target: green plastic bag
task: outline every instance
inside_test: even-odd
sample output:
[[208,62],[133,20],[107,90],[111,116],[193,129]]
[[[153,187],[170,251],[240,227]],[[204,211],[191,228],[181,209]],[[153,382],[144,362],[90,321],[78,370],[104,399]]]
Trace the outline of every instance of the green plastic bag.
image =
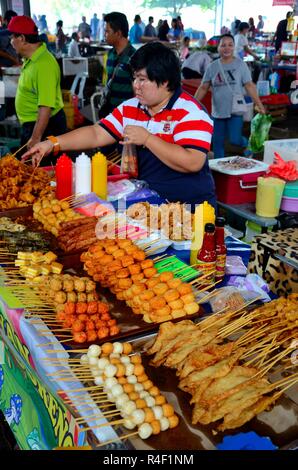
[[258,113],[251,121],[251,132],[249,140],[248,147],[253,153],[261,152],[263,150],[265,141],[268,140],[269,131],[272,123],[272,116],[267,114],[267,115]]

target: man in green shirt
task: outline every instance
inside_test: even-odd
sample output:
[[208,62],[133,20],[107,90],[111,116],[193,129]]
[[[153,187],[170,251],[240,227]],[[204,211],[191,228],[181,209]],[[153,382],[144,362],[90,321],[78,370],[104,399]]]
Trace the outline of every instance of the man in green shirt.
[[39,41],[38,30],[33,20],[27,16],[17,16],[12,18],[8,26],[8,30],[12,35],[11,41],[12,45],[16,51],[24,60],[19,80],[15,102],[16,112],[19,120],[22,126],[21,139],[21,144],[30,148],[41,141],[46,137],[67,131],[65,114],[63,108],[64,107],[60,85],[60,71],[59,66],[55,58],[47,49],[45,44]]

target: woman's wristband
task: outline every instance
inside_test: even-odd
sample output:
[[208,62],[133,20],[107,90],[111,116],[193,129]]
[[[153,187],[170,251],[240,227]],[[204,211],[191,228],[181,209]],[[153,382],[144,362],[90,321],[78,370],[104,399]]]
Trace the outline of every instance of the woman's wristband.
[[53,136],[49,136],[48,135],[47,140],[50,140],[53,144],[53,148],[52,150],[55,157],[59,152],[60,150],[60,145],[58,140],[57,137]]

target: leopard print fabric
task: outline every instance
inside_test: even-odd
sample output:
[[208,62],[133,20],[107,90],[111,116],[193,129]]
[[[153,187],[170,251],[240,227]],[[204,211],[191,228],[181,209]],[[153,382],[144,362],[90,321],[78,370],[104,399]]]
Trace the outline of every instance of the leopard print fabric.
[[280,255],[285,257],[298,265],[298,229],[290,229],[259,235],[253,240],[250,260],[248,266],[249,273],[257,273],[266,281],[271,291],[279,296],[291,293],[298,293],[298,269],[286,263],[279,260],[275,255]]

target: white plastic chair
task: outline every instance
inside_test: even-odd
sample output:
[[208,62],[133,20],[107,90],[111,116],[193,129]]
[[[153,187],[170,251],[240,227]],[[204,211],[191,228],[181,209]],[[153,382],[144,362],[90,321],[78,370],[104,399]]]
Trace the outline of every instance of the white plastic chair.
[[80,73],[78,73],[75,77],[70,90],[72,96],[76,94],[76,90],[79,83],[79,91],[77,95],[79,100],[79,108],[83,107],[84,101],[84,96],[83,94],[86,81],[87,77],[88,77],[88,73],[84,72]]

